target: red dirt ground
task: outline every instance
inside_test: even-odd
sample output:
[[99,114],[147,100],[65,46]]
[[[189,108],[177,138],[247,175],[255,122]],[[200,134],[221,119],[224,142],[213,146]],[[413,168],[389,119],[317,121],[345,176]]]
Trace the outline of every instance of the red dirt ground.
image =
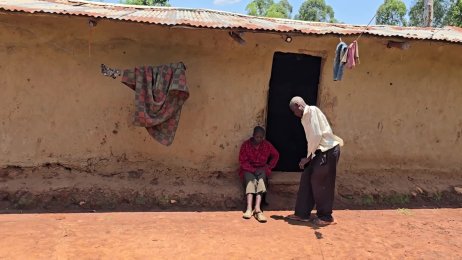
[[245,220],[241,218],[241,212],[159,212],[125,213],[11,214],[0,214],[0,259],[171,259],[298,259],[462,259],[462,209],[426,209],[414,210],[403,209],[399,210],[355,211],[342,210],[334,212],[338,224],[320,228],[292,222],[286,222],[282,217],[291,212],[265,212],[269,219],[267,224],[260,224],[255,219]]

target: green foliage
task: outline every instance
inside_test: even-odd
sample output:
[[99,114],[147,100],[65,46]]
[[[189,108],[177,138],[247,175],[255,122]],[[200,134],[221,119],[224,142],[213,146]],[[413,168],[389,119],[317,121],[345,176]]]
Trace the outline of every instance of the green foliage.
[[442,200],[443,194],[439,191],[438,191],[433,194],[433,198],[436,202],[440,202]]
[[445,20],[445,24],[455,26],[462,27],[462,0],[452,0],[447,14]]
[[121,0],[121,3],[132,5],[138,5],[155,6],[170,6],[169,1],[170,0]]
[[[448,25],[457,26],[462,27],[462,0],[434,0],[434,17],[432,26],[437,27],[442,27]],[[424,21],[424,0],[416,0],[411,8],[409,12],[409,25],[414,26],[425,26]]]
[[394,194],[382,198],[383,202],[390,205],[405,205],[409,203],[410,202],[410,198],[409,195],[405,194]]
[[288,0],[280,0],[280,2],[278,4],[282,6],[285,10],[287,10],[289,14],[291,14],[293,10],[293,8],[291,4],[290,4]]
[[366,195],[361,197],[361,204],[365,206],[370,206],[375,204],[376,203],[374,197],[370,195]]
[[274,4],[275,3],[271,0],[254,0],[250,2],[246,7],[247,14],[255,16],[266,16],[267,11],[272,4]]
[[306,0],[301,6],[298,14],[296,17],[296,19],[308,21],[325,22],[329,22],[334,23],[338,22],[334,16],[334,11],[331,6],[326,4],[325,0]]
[[[450,0],[434,0],[434,17],[432,26],[437,27],[441,27],[445,25],[445,18],[449,8]],[[425,26],[424,21],[424,0],[415,0],[414,5],[410,8],[409,15],[409,26]]]
[[376,16],[376,24],[390,25],[407,26],[406,16],[407,10],[405,3],[401,0],[385,0],[383,4],[378,8]]
[[269,17],[278,18],[290,18],[292,11],[292,7],[288,1],[289,0],[282,0],[276,3],[272,0],[253,0],[247,5],[246,10],[249,15]]
[[286,14],[284,9],[282,6],[278,5],[271,5],[267,12],[265,16],[267,17],[280,18],[287,18],[287,14]]

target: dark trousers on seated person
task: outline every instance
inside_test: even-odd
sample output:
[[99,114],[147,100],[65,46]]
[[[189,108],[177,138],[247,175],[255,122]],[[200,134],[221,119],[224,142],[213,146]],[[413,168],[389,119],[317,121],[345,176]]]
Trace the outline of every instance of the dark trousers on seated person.
[[317,151],[316,156],[306,165],[301,177],[295,208],[295,215],[301,218],[308,219],[315,205],[317,210],[317,215],[321,220],[328,221],[333,221],[332,213],[334,198],[336,173],[336,169],[340,154],[340,146],[335,146],[335,147],[325,152]]

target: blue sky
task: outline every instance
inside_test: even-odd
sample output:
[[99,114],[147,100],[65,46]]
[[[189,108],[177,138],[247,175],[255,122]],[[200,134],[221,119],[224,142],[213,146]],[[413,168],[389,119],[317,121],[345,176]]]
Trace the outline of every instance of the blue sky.
[[[351,24],[367,24],[373,16],[378,8],[385,0],[326,0],[326,3],[332,6],[335,12],[335,15],[337,19],[343,22]],[[172,6],[184,7],[201,8],[215,9],[240,13],[246,13],[245,8],[250,1],[251,0],[169,0]],[[305,0],[289,0],[289,1],[293,7],[294,14],[298,13],[299,7]],[[413,0],[404,0],[409,9],[410,4],[412,4]]]
[[[378,8],[385,0],[326,0],[327,4],[332,6],[335,12],[335,17],[342,22],[350,24],[367,24],[373,16]],[[245,7],[251,0],[170,0],[170,4],[175,7],[203,8],[227,11],[246,14]],[[288,0],[292,5],[294,10],[293,14],[298,13],[299,8],[303,0]],[[409,9],[414,0],[404,0],[408,8]],[[103,2],[120,2],[117,0],[106,0]]]

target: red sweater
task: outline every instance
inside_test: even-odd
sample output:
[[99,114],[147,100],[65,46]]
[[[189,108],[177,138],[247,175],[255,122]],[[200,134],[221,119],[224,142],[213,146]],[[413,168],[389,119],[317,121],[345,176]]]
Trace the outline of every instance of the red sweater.
[[240,167],[239,175],[242,179],[244,172],[249,172],[253,173],[259,168],[265,168],[267,176],[271,175],[271,170],[275,167],[279,159],[279,153],[269,141],[263,140],[258,146],[254,146],[252,142],[252,137],[242,144],[240,151],[239,157]]

